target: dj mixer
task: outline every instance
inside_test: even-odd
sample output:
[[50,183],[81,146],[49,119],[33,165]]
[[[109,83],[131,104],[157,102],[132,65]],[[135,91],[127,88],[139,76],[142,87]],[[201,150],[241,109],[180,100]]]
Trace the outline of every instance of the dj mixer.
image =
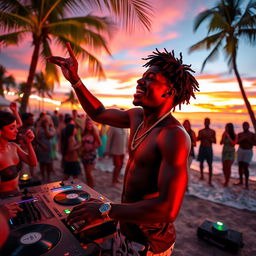
[[97,199],[103,202],[111,202],[111,201],[79,180],[71,181],[62,181],[36,186],[26,189],[22,195],[1,200],[1,204],[17,202],[23,211],[19,212],[15,218],[9,220],[10,230],[10,234],[7,241],[0,251],[0,256],[37,256],[41,255],[48,256],[75,256],[96,255],[89,249],[91,244],[96,244],[100,241],[104,241],[112,236],[115,232],[115,223],[112,221],[104,221],[104,219],[85,226],[84,222],[78,222],[68,226],[66,219],[68,215],[74,207],[90,199]]

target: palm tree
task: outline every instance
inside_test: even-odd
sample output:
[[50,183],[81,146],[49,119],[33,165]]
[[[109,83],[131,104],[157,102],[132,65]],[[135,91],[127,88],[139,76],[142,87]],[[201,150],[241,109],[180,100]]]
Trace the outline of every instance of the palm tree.
[[[11,87],[15,88],[16,85],[14,77],[12,75],[6,76],[6,72],[7,72],[5,67],[1,65],[0,66],[0,95],[3,97],[5,97],[4,93],[4,89],[5,89],[8,91],[10,90],[10,86]],[[4,87],[5,85],[5,88]]]
[[23,96],[26,88],[26,82],[23,82],[19,83],[16,89],[15,95],[19,97],[15,99],[15,101],[21,103],[22,99]]
[[47,76],[42,72],[35,74],[35,81],[33,85],[33,89],[34,87],[37,91],[40,97],[43,99],[42,103],[42,111],[44,111],[44,100],[45,94],[50,98],[52,98],[53,86],[53,84],[50,84],[50,86],[47,82]]
[[246,95],[240,75],[237,66],[237,54],[239,43],[239,39],[243,38],[254,46],[256,39],[256,0],[250,0],[243,10],[244,1],[240,0],[220,0],[216,6],[200,13],[196,18],[194,25],[194,31],[196,31],[203,22],[207,20],[209,21],[208,26],[208,34],[204,39],[191,46],[189,50],[190,52],[201,49],[212,49],[210,53],[204,61],[202,65],[202,70],[203,70],[207,62],[213,60],[217,55],[221,47],[225,54],[230,69],[233,70],[237,79],[239,87],[253,125],[256,132],[256,119],[250,103]]
[[72,107],[72,110],[74,105],[78,105],[79,103],[78,99],[76,97],[75,92],[74,94],[73,90],[69,90],[71,91],[67,94],[66,95],[68,96],[65,100],[61,102],[61,104],[70,103],[71,105],[71,109]]
[[[50,44],[52,42],[66,50],[66,43],[70,42],[72,47],[77,55],[88,58],[89,70],[91,74],[96,74],[100,76],[104,76],[103,68],[100,62],[92,52],[103,49],[110,54],[106,41],[106,37],[113,31],[113,23],[108,18],[89,15],[77,17],[78,12],[90,13],[94,8],[105,9],[119,19],[121,23],[127,28],[138,26],[138,22],[148,29],[150,26],[150,20],[149,16],[152,10],[146,0],[124,0],[120,1],[112,0],[39,0],[35,1],[31,0],[0,0],[0,25],[3,31],[8,33],[0,35],[0,45],[4,46],[17,45],[25,36],[30,35],[32,39],[33,52],[30,65],[27,81],[27,86],[21,104],[20,113],[25,112],[28,102],[38,61],[41,56],[46,68],[46,75],[54,81],[58,81],[58,74],[55,65],[49,63],[45,63],[45,57],[52,55]],[[70,14],[75,16],[70,18]]]

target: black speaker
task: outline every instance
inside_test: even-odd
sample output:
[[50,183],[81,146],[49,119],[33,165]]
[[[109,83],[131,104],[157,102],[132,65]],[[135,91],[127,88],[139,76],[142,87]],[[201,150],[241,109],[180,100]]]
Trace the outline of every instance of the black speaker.
[[221,222],[212,222],[208,220],[206,220],[198,227],[197,231],[197,235],[199,238],[211,243],[225,250],[233,252],[237,252],[238,250],[244,246],[242,233],[234,230],[230,229]]

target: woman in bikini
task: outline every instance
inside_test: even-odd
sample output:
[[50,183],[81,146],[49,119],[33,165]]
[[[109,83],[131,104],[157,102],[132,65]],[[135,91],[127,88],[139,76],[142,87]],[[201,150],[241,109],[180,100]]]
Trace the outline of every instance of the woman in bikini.
[[228,186],[231,174],[231,168],[235,158],[235,146],[237,142],[238,139],[236,133],[235,135],[234,126],[232,123],[227,123],[225,127],[225,130],[223,134],[221,139],[220,144],[223,145],[222,154],[222,162],[223,170],[225,181],[223,185],[225,187],[227,187]]
[[34,139],[34,135],[30,129],[25,133],[23,138],[26,146],[27,153],[20,148],[17,144],[13,142],[16,138],[18,132],[15,117],[12,113],[5,111],[0,111],[0,196],[16,195],[19,190],[18,184],[20,167],[21,160],[22,161],[31,166],[36,166],[37,160],[33,147],[31,143]]

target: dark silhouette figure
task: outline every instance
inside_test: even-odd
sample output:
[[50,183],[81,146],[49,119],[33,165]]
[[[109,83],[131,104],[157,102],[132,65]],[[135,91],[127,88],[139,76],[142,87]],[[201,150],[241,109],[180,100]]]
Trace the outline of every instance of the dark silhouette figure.
[[245,177],[245,186],[248,190],[249,172],[249,166],[253,156],[253,146],[256,145],[256,135],[250,131],[249,132],[249,127],[250,127],[248,122],[244,122],[242,126],[243,126],[243,132],[239,133],[238,135],[238,139],[237,144],[239,144],[239,146],[237,154],[237,159],[239,167],[239,182],[235,185],[242,185],[243,183],[243,174]]
[[208,183],[211,187],[212,185],[212,169],[213,153],[212,144],[217,142],[216,141],[216,134],[214,130],[210,128],[210,120],[209,118],[205,118],[204,122],[205,128],[200,130],[198,134],[197,141],[200,141],[200,145],[199,149],[198,158],[197,158],[200,163],[200,179],[202,180],[204,179],[204,175],[203,171],[204,167],[203,162],[204,164],[204,160],[206,160],[209,168],[209,179]]

